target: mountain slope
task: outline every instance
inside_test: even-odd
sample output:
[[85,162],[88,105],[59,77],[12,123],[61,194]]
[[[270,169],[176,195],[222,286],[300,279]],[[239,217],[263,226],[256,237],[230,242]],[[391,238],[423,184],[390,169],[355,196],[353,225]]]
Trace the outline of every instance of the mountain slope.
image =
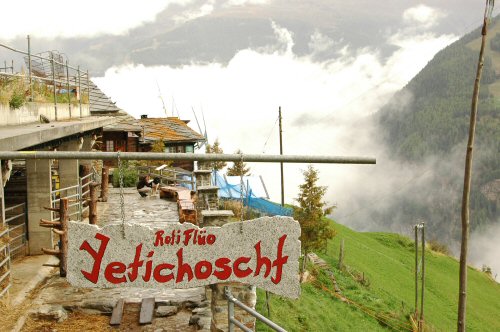
[[[431,165],[432,180],[424,185],[417,184],[395,200],[391,207],[381,214],[380,219],[389,221],[396,211],[403,212],[405,220],[423,219],[428,221],[432,232],[443,242],[451,243],[459,238],[459,227],[464,158],[469,122],[472,92],[479,51],[472,46],[478,46],[480,31],[476,30],[439,52],[418,75],[407,84],[377,115],[380,126],[386,134],[385,140],[390,149],[393,158],[409,165]],[[500,177],[500,91],[497,87],[500,83],[500,53],[490,49],[486,54],[479,98],[479,111],[476,135],[471,201],[471,225],[473,229],[483,228],[500,220],[500,197],[495,192],[495,184]],[[493,23],[491,31],[500,31],[500,25],[497,18]],[[416,200],[410,191],[422,193],[425,197]],[[487,189],[493,187],[493,192]]]

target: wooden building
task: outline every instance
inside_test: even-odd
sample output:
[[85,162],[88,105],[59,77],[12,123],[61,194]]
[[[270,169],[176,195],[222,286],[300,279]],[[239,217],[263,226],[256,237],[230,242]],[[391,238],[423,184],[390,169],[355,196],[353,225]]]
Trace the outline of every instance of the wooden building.
[[[165,152],[174,153],[193,153],[205,139],[202,135],[198,133],[188,126],[189,120],[181,120],[177,117],[155,118],[149,118],[143,115],[140,119],[136,119],[129,115],[124,113],[115,115],[120,118],[116,123],[103,128],[102,151],[109,151],[138,152],[150,152],[153,144],[159,140],[163,141]],[[172,166],[181,168],[191,171],[194,169],[194,162],[190,161],[176,161]],[[116,161],[106,161],[105,165],[112,166],[116,166]]]

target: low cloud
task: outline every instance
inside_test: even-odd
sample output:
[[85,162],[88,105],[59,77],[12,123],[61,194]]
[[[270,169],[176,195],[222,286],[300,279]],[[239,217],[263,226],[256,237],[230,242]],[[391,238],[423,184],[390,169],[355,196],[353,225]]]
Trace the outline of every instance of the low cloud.
[[[384,61],[375,49],[351,50],[347,48],[339,58],[316,63],[311,56],[298,57],[292,52],[293,34],[284,27],[272,22],[277,38],[276,46],[272,52],[247,49],[238,52],[226,66],[216,63],[202,65],[194,64],[177,68],[165,66],[155,67],[132,65],[109,69],[104,77],[96,79],[99,86],[117,102],[119,106],[137,117],[144,113],[154,116],[164,116],[156,82],[160,85],[169,113],[174,100],[182,118],[189,118],[194,120],[191,109],[204,110],[209,137],[212,142],[217,136],[226,152],[233,152],[240,148],[246,153],[261,153],[267,138],[271,136],[265,148],[265,153],[274,154],[279,152],[277,127],[271,132],[277,117],[278,105],[283,109],[284,150],[286,154],[365,155],[384,158],[381,136],[371,117],[395,92],[406,84],[433,56],[438,50],[455,40],[456,36],[436,36],[429,34],[411,36],[401,34],[387,41],[400,47],[393,55]],[[366,166],[332,165],[322,169],[322,183],[331,187],[328,194],[328,200],[339,203],[338,211],[348,212],[351,208],[340,204],[339,196],[348,193],[355,195],[355,189],[347,187],[356,173],[370,174],[377,167],[385,167],[386,160],[378,159],[378,166]],[[286,201],[291,203],[296,195],[297,187],[302,181],[299,170],[306,166],[286,165]],[[273,200],[279,201],[279,180],[266,174],[274,173],[277,165],[253,164],[254,173],[261,173],[267,182]],[[405,38],[420,40],[420,48]],[[140,86],[126,82],[141,82]],[[388,187],[392,181],[386,181]]]
[[176,24],[180,24],[199,18],[210,14],[214,11],[215,7],[214,6],[216,1],[214,0],[210,0],[196,8],[191,8],[185,11],[184,11],[180,14],[173,17],[173,19]]
[[0,22],[0,39],[13,39],[17,37],[23,37],[29,34],[39,38],[72,37],[85,37],[103,34],[120,35],[126,34],[129,30],[145,23],[154,21],[157,14],[172,4],[185,5],[193,0],[145,0],[140,3],[133,1],[105,1],[89,0],[69,7],[67,1],[55,0],[50,2],[42,1],[31,1],[27,4],[21,1],[6,1],[2,3],[2,18]]
[[127,0],[123,1],[106,1],[90,0],[80,3],[76,6],[68,6],[68,1],[54,0],[49,2],[43,1],[32,1],[28,3],[20,1],[6,1],[2,2],[1,10],[3,15],[0,21],[0,39],[9,40],[30,35],[39,38],[55,39],[59,37],[63,38],[92,37],[103,35],[125,35],[133,29],[154,21],[159,14],[168,8],[172,8],[171,19],[178,25],[211,14],[215,9],[235,6],[254,5],[264,5],[272,0],[144,0],[140,2]]
[[225,6],[240,6],[249,4],[252,5],[256,4],[257,5],[266,4],[272,2],[272,0],[229,0],[225,2]]
[[438,9],[427,6],[423,4],[421,4],[414,7],[412,7],[404,11],[403,16],[403,21],[407,24],[413,26],[417,25],[422,28],[429,28],[435,26],[440,20],[446,16],[445,13]]
[[469,258],[471,262],[476,264],[479,267],[488,267],[492,269],[492,277],[499,281],[498,275],[500,272],[500,245],[497,243],[500,236],[500,219],[497,223],[489,226],[484,230],[475,232],[471,234],[469,245]]

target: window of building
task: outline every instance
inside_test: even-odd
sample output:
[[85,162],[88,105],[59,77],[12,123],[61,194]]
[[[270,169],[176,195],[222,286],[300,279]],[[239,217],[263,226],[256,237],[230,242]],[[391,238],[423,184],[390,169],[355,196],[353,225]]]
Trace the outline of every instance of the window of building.
[[170,146],[166,148],[169,153],[176,153],[176,147],[174,146]]
[[126,141],[124,140],[117,140],[115,143],[115,147],[116,151],[120,151],[122,152],[126,151]]
[[185,151],[185,150],[184,146],[177,146],[176,148],[176,152],[179,153],[184,153]]
[[106,143],[106,151],[110,152],[114,151],[114,141],[110,140],[107,140]]
[[186,145],[185,148],[185,152],[188,153],[193,153],[194,151],[194,146],[192,145]]

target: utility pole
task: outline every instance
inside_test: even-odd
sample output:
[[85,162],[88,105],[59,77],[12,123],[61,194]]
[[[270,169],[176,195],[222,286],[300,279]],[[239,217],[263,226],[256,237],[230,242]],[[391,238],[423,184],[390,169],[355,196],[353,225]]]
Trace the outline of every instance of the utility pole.
[[[422,258],[421,257],[422,265],[421,286],[421,303],[420,320],[423,325],[424,318],[424,302],[425,280],[425,224],[423,221],[421,224],[421,232]],[[423,330],[423,326],[422,327],[422,332]]]
[[417,320],[418,314],[418,225],[414,225],[415,239],[415,320]]
[[[279,135],[280,151],[280,155],[283,155],[282,133],[282,124],[281,105],[279,108]],[[284,207],[284,179],[283,168],[283,164],[281,161],[280,165],[281,175],[281,206]]]
[[[415,236],[415,321],[417,325],[417,331],[424,331],[424,302],[425,280],[425,222],[418,223],[414,226]],[[418,276],[419,268],[418,264],[419,248],[419,240],[418,235],[419,229],[421,232],[421,282],[421,286],[420,315],[418,308],[418,299],[419,295],[418,292],[419,288],[418,283],[419,279]]]
[[494,4],[494,0],[486,0],[486,5],[482,30],[482,37],[475,81],[473,91],[468,140],[466,152],[463,193],[461,215],[462,228],[460,256],[459,285],[459,302],[458,307],[457,332],[464,332],[466,328],[467,274],[467,257],[469,233],[469,221],[470,215],[469,207],[472,172],[473,148],[474,144],[476,121],[478,102],[479,89],[484,60],[484,53],[487,35],[488,25],[492,15]]
[[[283,155],[282,132],[282,121],[281,110],[281,106],[279,106],[279,135],[280,151],[280,155]],[[283,162],[280,162],[281,180],[281,205],[283,208],[284,204],[284,181],[283,166]],[[270,293],[267,291],[265,292],[266,296],[266,305],[267,309],[268,317],[271,317],[270,308]]]

